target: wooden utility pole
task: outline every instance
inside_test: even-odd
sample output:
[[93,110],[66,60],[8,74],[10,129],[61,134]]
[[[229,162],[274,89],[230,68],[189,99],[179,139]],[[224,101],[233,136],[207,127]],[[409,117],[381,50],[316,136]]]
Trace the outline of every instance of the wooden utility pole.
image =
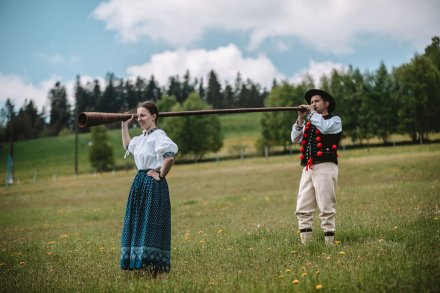
[[75,111],[75,141],[74,160],[74,174],[77,175],[78,175],[78,137],[79,128],[77,119],[78,115],[78,109],[76,106]]

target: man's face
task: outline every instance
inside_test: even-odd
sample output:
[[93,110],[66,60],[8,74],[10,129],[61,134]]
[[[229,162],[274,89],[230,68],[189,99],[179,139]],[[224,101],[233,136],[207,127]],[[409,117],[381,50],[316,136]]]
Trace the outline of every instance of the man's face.
[[311,104],[314,108],[317,113],[325,115],[328,114],[328,109],[329,103],[328,101],[324,101],[320,95],[316,95],[311,97]]

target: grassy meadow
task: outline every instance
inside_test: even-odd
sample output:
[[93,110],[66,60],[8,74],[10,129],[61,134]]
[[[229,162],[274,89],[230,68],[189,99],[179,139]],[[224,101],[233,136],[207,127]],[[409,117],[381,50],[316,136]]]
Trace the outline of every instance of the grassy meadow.
[[402,146],[341,151],[339,181],[337,195],[337,217],[336,246],[326,246],[316,217],[314,240],[308,247],[300,244],[294,215],[295,203],[301,169],[296,155],[244,159],[174,166],[168,177],[171,195],[172,213],[172,270],[167,279],[155,279],[119,269],[119,240],[126,200],[135,170],[95,174],[41,176],[36,180],[27,179],[14,186],[0,188],[0,292],[320,292],[440,292],[440,144]]
[[[15,178],[18,184],[22,182],[35,181],[41,178],[48,177],[55,177],[74,174],[74,155],[75,137],[72,133],[68,135],[53,137],[48,137],[25,141],[21,141],[14,144],[15,170]],[[247,154],[255,154],[255,143],[260,132],[260,125],[261,113],[247,113],[249,114],[227,115],[220,115],[224,137],[224,147],[217,154],[208,154],[207,157],[215,158],[220,157],[235,156],[239,159],[239,152],[236,147],[242,147]],[[89,144],[91,140],[91,133],[79,134],[78,145],[78,168],[80,174],[94,173],[89,161]],[[117,169],[126,169],[133,168],[133,163],[129,160],[124,160],[125,151],[122,147],[121,138],[121,131],[118,129],[108,131],[110,142],[113,148],[115,163],[118,167]],[[6,170],[7,160],[7,155],[9,148],[9,144],[0,145],[0,178],[4,179]],[[140,129],[133,127],[130,131],[132,136],[140,134]],[[171,117],[162,119],[175,119]]]

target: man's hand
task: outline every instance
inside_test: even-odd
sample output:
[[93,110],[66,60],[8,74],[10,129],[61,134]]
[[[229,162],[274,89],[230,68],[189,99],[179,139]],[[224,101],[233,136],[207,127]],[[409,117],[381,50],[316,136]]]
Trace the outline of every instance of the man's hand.
[[300,126],[301,126],[303,121],[310,110],[309,109],[309,105],[300,105],[300,110],[298,112],[298,118],[297,122],[301,124]]
[[312,104],[307,106],[308,108],[308,113],[312,113],[316,112],[315,108]]

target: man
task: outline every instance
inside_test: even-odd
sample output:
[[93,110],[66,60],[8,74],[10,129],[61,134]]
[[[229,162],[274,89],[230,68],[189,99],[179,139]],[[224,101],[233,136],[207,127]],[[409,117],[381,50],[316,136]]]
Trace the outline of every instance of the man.
[[342,123],[340,117],[331,115],[336,107],[336,103],[333,97],[325,91],[317,89],[311,89],[305,93],[305,99],[309,105],[301,105],[302,110],[298,111],[298,118],[292,128],[291,136],[292,142],[301,144],[300,151],[301,166],[304,166],[302,173],[297,200],[296,212],[300,233],[301,243],[306,244],[312,240],[313,214],[318,207],[320,213],[321,227],[324,231],[325,241],[326,244],[333,244],[334,240],[335,226],[336,202],[336,188],[338,177],[338,167],[337,152],[342,132]]

